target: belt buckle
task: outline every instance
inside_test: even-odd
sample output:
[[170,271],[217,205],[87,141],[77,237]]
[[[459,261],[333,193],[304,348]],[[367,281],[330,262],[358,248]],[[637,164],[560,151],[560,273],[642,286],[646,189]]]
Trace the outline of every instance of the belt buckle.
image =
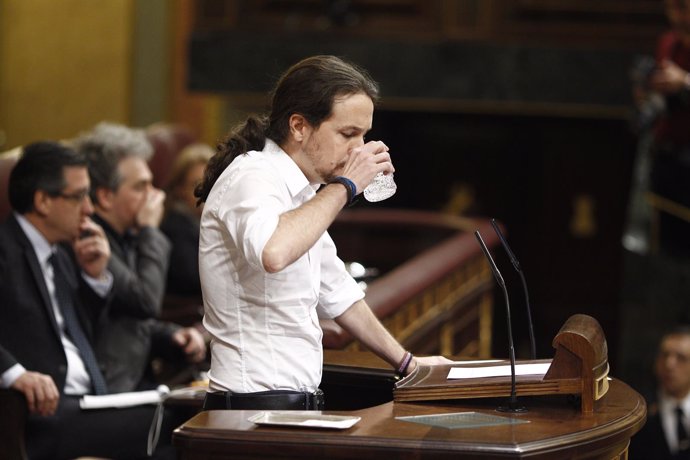
[[307,410],[323,410],[325,402],[325,397],[324,393],[321,389],[317,389],[314,393],[307,395],[308,405],[314,407],[307,407]]

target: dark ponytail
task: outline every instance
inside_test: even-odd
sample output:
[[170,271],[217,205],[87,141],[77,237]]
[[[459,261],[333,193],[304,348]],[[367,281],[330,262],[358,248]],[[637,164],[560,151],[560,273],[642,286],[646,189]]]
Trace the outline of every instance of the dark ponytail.
[[205,202],[213,186],[218,178],[234,159],[241,154],[254,150],[260,151],[265,147],[267,125],[268,123],[267,117],[262,116],[250,115],[246,121],[235,128],[222,142],[218,144],[216,153],[209,161],[205,169],[203,181],[194,189],[194,195],[198,198],[197,205]]

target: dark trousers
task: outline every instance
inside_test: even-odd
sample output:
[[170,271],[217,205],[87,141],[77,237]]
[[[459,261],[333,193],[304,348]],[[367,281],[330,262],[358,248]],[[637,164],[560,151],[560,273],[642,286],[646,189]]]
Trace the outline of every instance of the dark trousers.
[[48,417],[38,416],[30,416],[26,427],[26,440],[27,452],[30,459],[71,459],[83,456],[107,457],[113,459],[137,459],[141,458],[176,459],[176,453],[171,444],[172,430],[185,420],[178,420],[172,411],[166,411],[157,448],[152,458],[146,455],[148,436],[156,407],[152,405],[127,408],[83,410],[79,407],[79,397],[62,395],[56,414]]

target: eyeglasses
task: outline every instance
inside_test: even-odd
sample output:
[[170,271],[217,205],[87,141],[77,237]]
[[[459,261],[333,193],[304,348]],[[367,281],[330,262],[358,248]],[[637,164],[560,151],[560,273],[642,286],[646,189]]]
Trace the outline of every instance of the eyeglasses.
[[73,201],[78,203],[81,202],[89,196],[89,189],[83,190],[71,193],[64,193],[62,192],[52,193],[51,196],[60,197],[67,200]]

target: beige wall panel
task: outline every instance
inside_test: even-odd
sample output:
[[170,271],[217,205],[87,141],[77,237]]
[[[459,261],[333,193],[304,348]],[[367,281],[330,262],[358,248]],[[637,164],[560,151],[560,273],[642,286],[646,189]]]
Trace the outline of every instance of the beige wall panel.
[[42,138],[69,138],[103,119],[128,123],[129,119],[131,86],[133,5],[132,0],[0,0],[0,129],[4,132],[5,142],[0,148],[9,148]]

